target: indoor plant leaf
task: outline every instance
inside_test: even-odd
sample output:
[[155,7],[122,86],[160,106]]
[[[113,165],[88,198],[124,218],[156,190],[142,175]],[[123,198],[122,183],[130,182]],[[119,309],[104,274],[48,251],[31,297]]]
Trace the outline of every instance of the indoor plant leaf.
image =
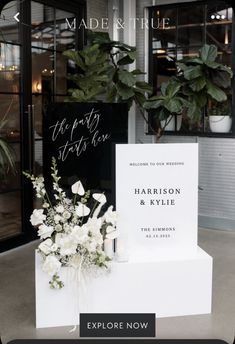
[[197,78],[192,80],[189,85],[189,86],[193,91],[198,92],[202,90],[205,86],[206,85],[206,81],[204,76],[201,76]]
[[118,93],[123,100],[129,99],[130,98],[134,96],[135,94],[132,88],[127,86],[128,85],[121,83],[123,82],[119,82],[116,84],[116,88]]
[[136,84],[135,84],[139,91],[140,90],[144,92],[150,93],[151,95],[152,91],[152,87],[146,82],[142,81],[137,81]]
[[153,109],[158,109],[161,105],[162,107],[163,101],[163,99],[159,99],[158,97],[154,97],[156,98],[152,100],[151,98],[144,103],[144,107],[146,110]]
[[212,83],[208,81],[207,82],[207,92],[211,97],[212,98],[218,102],[222,102],[227,100],[227,96],[225,92],[218,87]]
[[135,60],[136,59],[132,59],[128,54],[118,60],[117,63],[119,65],[123,65],[132,64]]
[[231,86],[231,78],[229,74],[225,71],[221,70],[216,70],[216,71],[211,73],[211,81],[219,87],[224,88],[232,87]]
[[170,99],[165,101],[164,104],[165,108],[171,113],[174,114],[178,114],[182,113],[183,107],[181,102],[180,99],[176,99],[176,98],[174,99]]
[[202,74],[202,70],[200,65],[196,66],[188,66],[184,71],[184,75],[185,79],[190,80],[194,79],[201,76]]
[[199,51],[200,56],[203,61],[203,62],[210,61],[214,62],[216,58],[218,53],[217,48],[215,45],[211,45],[205,44]]
[[135,76],[129,72],[125,70],[119,70],[118,73],[118,77],[121,82],[126,85],[130,87],[134,85],[136,81]]

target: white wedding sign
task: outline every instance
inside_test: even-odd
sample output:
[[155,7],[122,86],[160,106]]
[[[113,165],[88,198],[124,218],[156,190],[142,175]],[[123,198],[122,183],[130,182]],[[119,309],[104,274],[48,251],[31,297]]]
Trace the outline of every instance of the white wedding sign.
[[198,144],[180,144],[116,144],[116,206],[118,214],[118,227],[121,234],[117,244],[117,250],[125,250],[129,255],[129,260],[134,261],[179,258],[196,254],[197,248],[197,238],[198,226],[197,222],[198,210]]

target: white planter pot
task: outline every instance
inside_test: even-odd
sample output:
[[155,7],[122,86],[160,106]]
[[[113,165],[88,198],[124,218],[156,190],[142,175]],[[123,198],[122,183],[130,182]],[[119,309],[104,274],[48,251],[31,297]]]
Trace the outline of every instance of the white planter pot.
[[[169,122],[169,118],[168,116],[167,120],[162,120],[161,123],[161,127],[164,128],[165,126],[165,130],[166,131],[175,131],[175,117],[177,118],[177,131],[179,131],[181,127],[182,121],[182,115],[176,115],[178,116],[172,116],[172,117]],[[166,128],[165,125],[166,123],[167,122]]]
[[218,133],[226,133],[230,132],[232,124],[232,118],[229,116],[215,116],[211,115],[213,116],[209,116],[209,124],[211,132]]

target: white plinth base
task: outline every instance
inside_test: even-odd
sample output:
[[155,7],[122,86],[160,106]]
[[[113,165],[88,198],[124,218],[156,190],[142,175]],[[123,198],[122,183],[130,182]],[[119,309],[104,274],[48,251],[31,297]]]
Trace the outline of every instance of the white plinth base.
[[[184,259],[149,262],[139,263],[141,262],[113,263],[112,272],[108,275],[92,279],[87,288],[84,298],[80,304],[86,304],[85,309],[80,309],[81,312],[96,313],[156,313],[156,317],[165,317],[202,314],[207,314],[211,312],[212,281],[212,258],[199,247],[196,257]],[[47,274],[41,271],[40,258],[36,253],[36,328],[48,327],[65,326],[78,324],[79,318],[79,314],[77,298],[75,290],[75,282],[67,281],[68,277],[68,273],[64,272],[62,277],[66,286],[61,290],[50,290],[48,283],[49,279]]]

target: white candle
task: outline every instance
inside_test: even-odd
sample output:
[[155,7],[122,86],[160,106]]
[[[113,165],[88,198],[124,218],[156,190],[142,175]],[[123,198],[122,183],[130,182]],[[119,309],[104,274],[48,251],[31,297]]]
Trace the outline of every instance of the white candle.
[[114,252],[113,247],[113,240],[111,239],[105,239],[104,242],[104,251],[107,256],[112,257],[113,257]]
[[116,240],[116,249],[115,256],[118,262],[127,262],[129,259],[127,249],[126,241],[122,238],[118,237]]

